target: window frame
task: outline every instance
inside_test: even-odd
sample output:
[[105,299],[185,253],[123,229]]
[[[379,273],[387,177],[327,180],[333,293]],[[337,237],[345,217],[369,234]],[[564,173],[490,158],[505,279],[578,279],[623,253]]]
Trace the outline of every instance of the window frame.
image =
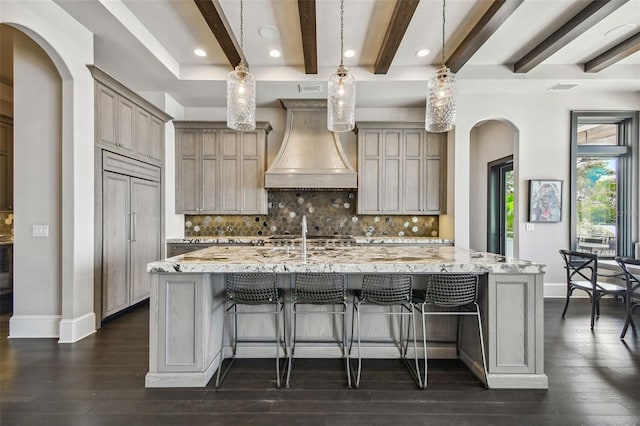
[[[633,243],[638,241],[638,201],[640,190],[640,181],[638,177],[639,161],[638,151],[640,150],[638,125],[639,121],[639,111],[571,111],[570,198],[570,243],[573,250],[577,249],[577,158],[589,156],[606,158],[611,157],[618,157],[617,194],[617,245],[616,250],[618,256],[634,257]],[[577,130],[579,124],[616,124],[618,128],[618,145],[578,145],[578,135]]]

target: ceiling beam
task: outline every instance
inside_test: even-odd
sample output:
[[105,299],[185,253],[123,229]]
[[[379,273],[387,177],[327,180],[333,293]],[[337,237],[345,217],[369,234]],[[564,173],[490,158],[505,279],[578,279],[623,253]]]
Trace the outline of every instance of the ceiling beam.
[[315,0],[298,0],[298,8],[304,58],[305,68],[305,74],[317,74],[317,50],[316,27],[316,4]]
[[595,73],[623,59],[640,50],[640,32],[637,33],[628,38],[615,46],[599,55],[595,58],[587,62],[584,66],[584,72],[591,73]]
[[593,0],[589,4],[521,58],[514,65],[514,73],[526,73],[558,51],[612,12],[630,0],[611,0],[607,1],[597,0]]
[[390,66],[415,11],[420,0],[396,0],[396,2],[392,16],[374,66],[374,74],[386,74]]
[[243,58],[247,68],[249,65],[243,54],[239,44],[235,37],[219,3],[218,0],[194,0],[194,1],[229,61],[232,68],[238,65]]
[[495,0],[490,7],[461,43],[445,62],[453,73],[457,73],[480,48],[496,31],[518,7],[522,4],[524,0]]

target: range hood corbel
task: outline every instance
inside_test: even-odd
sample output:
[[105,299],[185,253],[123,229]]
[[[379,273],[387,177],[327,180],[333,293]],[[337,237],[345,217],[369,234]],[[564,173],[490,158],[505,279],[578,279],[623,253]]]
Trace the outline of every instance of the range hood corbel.
[[287,111],[286,128],[282,144],[273,162],[265,173],[265,187],[275,189],[290,189],[301,188],[316,189],[357,188],[357,173],[346,157],[339,138],[337,134],[327,129],[327,110],[326,99],[280,99],[281,104]]

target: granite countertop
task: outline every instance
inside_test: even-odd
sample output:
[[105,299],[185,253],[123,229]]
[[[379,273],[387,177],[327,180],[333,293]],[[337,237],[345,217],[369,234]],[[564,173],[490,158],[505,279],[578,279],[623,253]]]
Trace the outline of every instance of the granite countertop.
[[359,246],[326,248],[309,246],[305,263],[300,248],[261,246],[213,246],[208,248],[147,264],[147,271],[154,273],[198,273],[269,272],[280,273],[301,272],[376,273],[423,273],[446,272],[538,274],[546,272],[546,266],[525,260],[514,259],[494,254],[479,252],[448,246],[433,247],[415,246]]

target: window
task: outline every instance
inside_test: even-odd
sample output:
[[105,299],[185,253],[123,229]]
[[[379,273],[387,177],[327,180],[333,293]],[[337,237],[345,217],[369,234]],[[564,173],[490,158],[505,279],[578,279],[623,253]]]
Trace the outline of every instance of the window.
[[638,193],[640,189],[638,179],[638,112],[571,112],[571,119],[571,234],[572,248],[582,251],[595,253],[602,257],[633,256],[633,244],[638,239]]

